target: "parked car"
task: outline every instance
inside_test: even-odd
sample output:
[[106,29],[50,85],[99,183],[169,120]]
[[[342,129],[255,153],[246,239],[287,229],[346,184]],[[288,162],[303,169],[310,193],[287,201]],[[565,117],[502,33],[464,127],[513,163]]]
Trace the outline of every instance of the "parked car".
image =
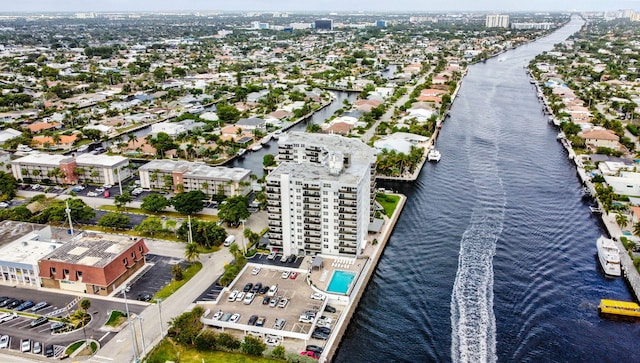
[[255,295],[254,293],[250,292],[246,294],[244,299],[242,304],[249,305],[253,302]]
[[296,272],[291,272],[290,276],[288,277],[291,279],[296,279],[298,275],[298,273]]
[[137,299],[140,301],[144,301],[147,302],[151,300],[152,299],[152,295],[147,293],[143,293],[139,294]]
[[315,292],[310,295],[311,300],[312,299],[319,300],[323,301],[325,299],[325,295],[321,293]]
[[261,290],[262,286],[263,285],[259,282],[255,284],[252,289],[251,292],[255,293],[254,294],[259,292]]
[[269,336],[265,339],[265,343],[267,346],[271,346],[274,347],[280,345],[280,339],[276,336]]
[[220,310],[216,312],[213,316],[213,320],[219,320],[222,316],[224,314],[222,310]]
[[31,343],[30,339],[24,339],[22,340],[21,341],[21,352],[29,352],[31,349]]
[[267,296],[266,296],[263,298],[262,305],[266,305],[270,303],[271,298]]
[[259,318],[258,316],[257,322],[256,320],[255,326],[260,326],[258,327],[264,326],[265,320],[266,322],[266,317],[262,316],[260,316]]
[[53,357],[54,355],[54,349],[53,345],[48,345],[45,347],[45,351],[44,355],[47,357]]
[[9,312],[0,314],[0,323],[6,322],[18,317],[17,314],[18,313],[7,313]]
[[267,260],[274,260],[276,256],[276,253],[274,252],[270,252],[267,257]]
[[290,275],[290,271],[283,271],[281,275],[281,278],[284,279],[288,279]]
[[312,351],[304,351],[299,354],[302,356],[306,356],[311,357],[318,360],[319,356],[316,352]]
[[273,307],[277,306],[278,302],[279,302],[280,298],[276,296],[275,296],[273,297],[272,297],[270,302],[269,305],[271,307]]
[[283,254],[280,259],[281,264],[282,263],[286,263],[288,259],[288,256],[287,256]]
[[50,325],[50,330],[53,331],[59,330],[65,327],[66,325],[66,323],[62,322],[55,322]]
[[0,337],[0,349],[5,349],[9,347],[9,336],[7,335],[2,335],[4,336]]
[[272,297],[276,294],[278,290],[278,286],[277,285],[274,285],[268,290],[267,295],[267,296]]
[[294,254],[290,254],[292,255],[289,255],[287,259],[287,263],[293,263],[296,259],[296,255]]
[[260,273],[261,269],[261,268],[256,266],[256,267],[253,268],[251,274],[254,275],[258,275]]
[[314,330],[314,332],[320,332],[325,334],[329,334],[331,333],[331,329],[326,327],[316,327]]
[[238,292],[238,293],[235,300],[237,302],[243,301],[245,294],[245,293],[241,291],[242,292]]
[[37,312],[37,311],[42,309],[49,305],[48,304],[45,300],[34,305],[31,309],[32,312]]
[[253,284],[249,282],[250,283],[245,284],[244,289],[243,287],[243,292],[246,292],[244,293],[251,291],[253,287]]
[[48,318],[46,317],[41,317],[34,320],[30,323],[31,328],[39,326],[44,324],[48,322]]
[[323,348],[316,345],[307,345],[306,348],[307,351],[313,351],[319,354],[321,354],[323,352]]
[[274,324],[274,329],[278,330],[282,330],[286,324],[286,320],[281,318],[277,318]]
[[299,322],[304,323],[312,323],[314,319],[315,318],[309,315],[303,314],[299,316]]
[[11,309],[12,309],[16,308],[21,305],[24,301],[19,299],[15,299],[6,306]]
[[232,315],[229,321],[229,322],[234,323],[238,322],[241,316],[239,313],[236,313]]
[[228,299],[229,302],[235,301],[236,298],[239,292],[238,290],[234,290],[229,294]]
[[88,192],[87,195],[89,197],[97,197],[98,195],[99,194],[93,191],[90,192]]
[[285,308],[288,303],[289,300],[287,298],[283,298],[279,301],[278,306],[280,308]]
[[322,333],[323,332],[314,331],[311,336],[312,338],[324,340],[328,339],[328,334]]
[[255,325],[256,321],[257,321],[258,317],[257,315],[253,315],[249,318],[248,323],[248,325]]
[[332,306],[328,305],[325,306],[325,311],[326,311],[330,313],[334,313],[336,312],[336,308]]
[[16,307],[17,312],[18,311],[22,311],[32,307],[35,305],[33,301],[29,300],[28,300]]
[[33,350],[31,351],[35,354],[39,354],[38,355],[42,353],[42,344],[39,342],[35,342],[33,346]]
[[220,321],[225,321],[223,322],[229,321],[232,315],[231,313],[225,313],[222,317],[221,319],[220,317]]
[[8,208],[9,206],[9,204],[5,202],[0,202],[0,208]]
[[259,294],[266,294],[270,288],[268,285],[263,286],[259,291]]

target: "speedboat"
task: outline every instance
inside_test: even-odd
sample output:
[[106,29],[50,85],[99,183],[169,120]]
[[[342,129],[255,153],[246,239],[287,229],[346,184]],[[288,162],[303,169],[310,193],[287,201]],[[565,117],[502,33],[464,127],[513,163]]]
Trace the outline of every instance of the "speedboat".
[[434,148],[431,148],[427,156],[427,160],[431,162],[439,162],[441,158],[441,153]]
[[258,143],[257,143],[255,144],[251,147],[252,152],[253,151],[260,151],[258,150],[262,149],[262,145]]
[[597,243],[598,258],[601,265],[606,275],[612,276],[616,277],[621,276],[620,259],[620,255],[619,250],[616,245],[614,241],[603,236],[598,238]]

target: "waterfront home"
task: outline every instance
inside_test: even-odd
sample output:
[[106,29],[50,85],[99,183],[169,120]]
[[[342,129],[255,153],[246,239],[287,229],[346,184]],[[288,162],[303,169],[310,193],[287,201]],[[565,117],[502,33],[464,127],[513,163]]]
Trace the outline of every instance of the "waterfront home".
[[59,135],[59,141],[55,142],[53,137],[47,136],[37,136],[33,138],[33,144],[38,148],[54,148],[71,149],[74,143],[77,139],[77,134],[71,135]]
[[640,196],[640,173],[636,172],[621,171],[618,176],[607,175],[603,175],[606,183],[612,188],[614,193],[616,194],[629,196],[636,197]]
[[264,119],[255,117],[250,118],[242,118],[237,121],[235,125],[243,130],[251,131],[255,131],[266,132],[266,124]]
[[15,138],[21,136],[21,132],[11,128],[7,128],[7,129],[0,131],[0,143],[4,143],[7,141]]
[[618,150],[619,148],[619,137],[612,131],[605,129],[592,129],[594,130],[583,131],[577,135],[583,139],[584,139],[585,143],[592,148],[605,147]]
[[27,129],[33,134],[35,134],[48,130],[53,130],[62,128],[62,124],[58,122],[35,122],[37,123],[30,124],[24,127]]

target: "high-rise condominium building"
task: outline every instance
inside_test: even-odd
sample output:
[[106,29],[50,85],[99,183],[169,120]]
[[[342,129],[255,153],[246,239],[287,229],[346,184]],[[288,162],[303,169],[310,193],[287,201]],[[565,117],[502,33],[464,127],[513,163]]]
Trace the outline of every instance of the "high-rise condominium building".
[[499,27],[508,28],[509,26],[509,16],[507,15],[502,15],[495,14],[491,15],[487,15],[486,18],[486,24],[485,22],[486,27]]
[[267,189],[269,224],[269,239],[272,250],[283,254],[314,255],[319,253],[331,255],[347,255],[358,256],[364,244],[372,216],[375,187],[375,163],[376,159],[373,149],[357,139],[346,138],[338,135],[291,132],[279,139],[279,155],[280,165],[267,176]]

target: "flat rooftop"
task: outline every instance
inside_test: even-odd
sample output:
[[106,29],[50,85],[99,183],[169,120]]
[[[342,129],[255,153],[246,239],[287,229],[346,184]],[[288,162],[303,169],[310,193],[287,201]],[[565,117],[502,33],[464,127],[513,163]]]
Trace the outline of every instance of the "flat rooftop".
[[3,221],[0,225],[0,261],[4,264],[27,265],[34,266],[43,257],[62,245],[61,241],[70,239],[66,229],[31,223],[10,221]]
[[74,160],[72,157],[58,154],[32,153],[32,154],[22,157],[12,161],[13,164],[19,164],[48,165],[58,167],[61,162]]
[[129,159],[127,157],[119,156],[112,156],[104,154],[95,155],[91,154],[81,154],[76,157],[76,161],[77,165],[84,165],[97,166],[110,167],[119,166],[117,165],[128,163]]
[[104,267],[120,256],[125,251],[135,244],[140,239],[136,238],[132,239],[129,237],[90,232],[85,232],[82,236],[64,244],[47,255],[42,259],[57,261],[71,264],[98,267]]
[[183,175],[186,177],[196,178],[215,179],[241,181],[249,176],[251,172],[250,170],[241,168],[232,168],[220,166],[214,167],[204,164],[196,165]]
[[300,164],[292,162],[282,162],[268,175],[267,179],[278,178],[282,175],[288,175],[292,179],[302,179],[306,181],[334,181],[343,184],[356,186],[367,174],[370,170],[370,166],[362,163],[354,163],[348,168],[343,168],[339,174],[331,173],[329,167],[321,164],[308,163]]

